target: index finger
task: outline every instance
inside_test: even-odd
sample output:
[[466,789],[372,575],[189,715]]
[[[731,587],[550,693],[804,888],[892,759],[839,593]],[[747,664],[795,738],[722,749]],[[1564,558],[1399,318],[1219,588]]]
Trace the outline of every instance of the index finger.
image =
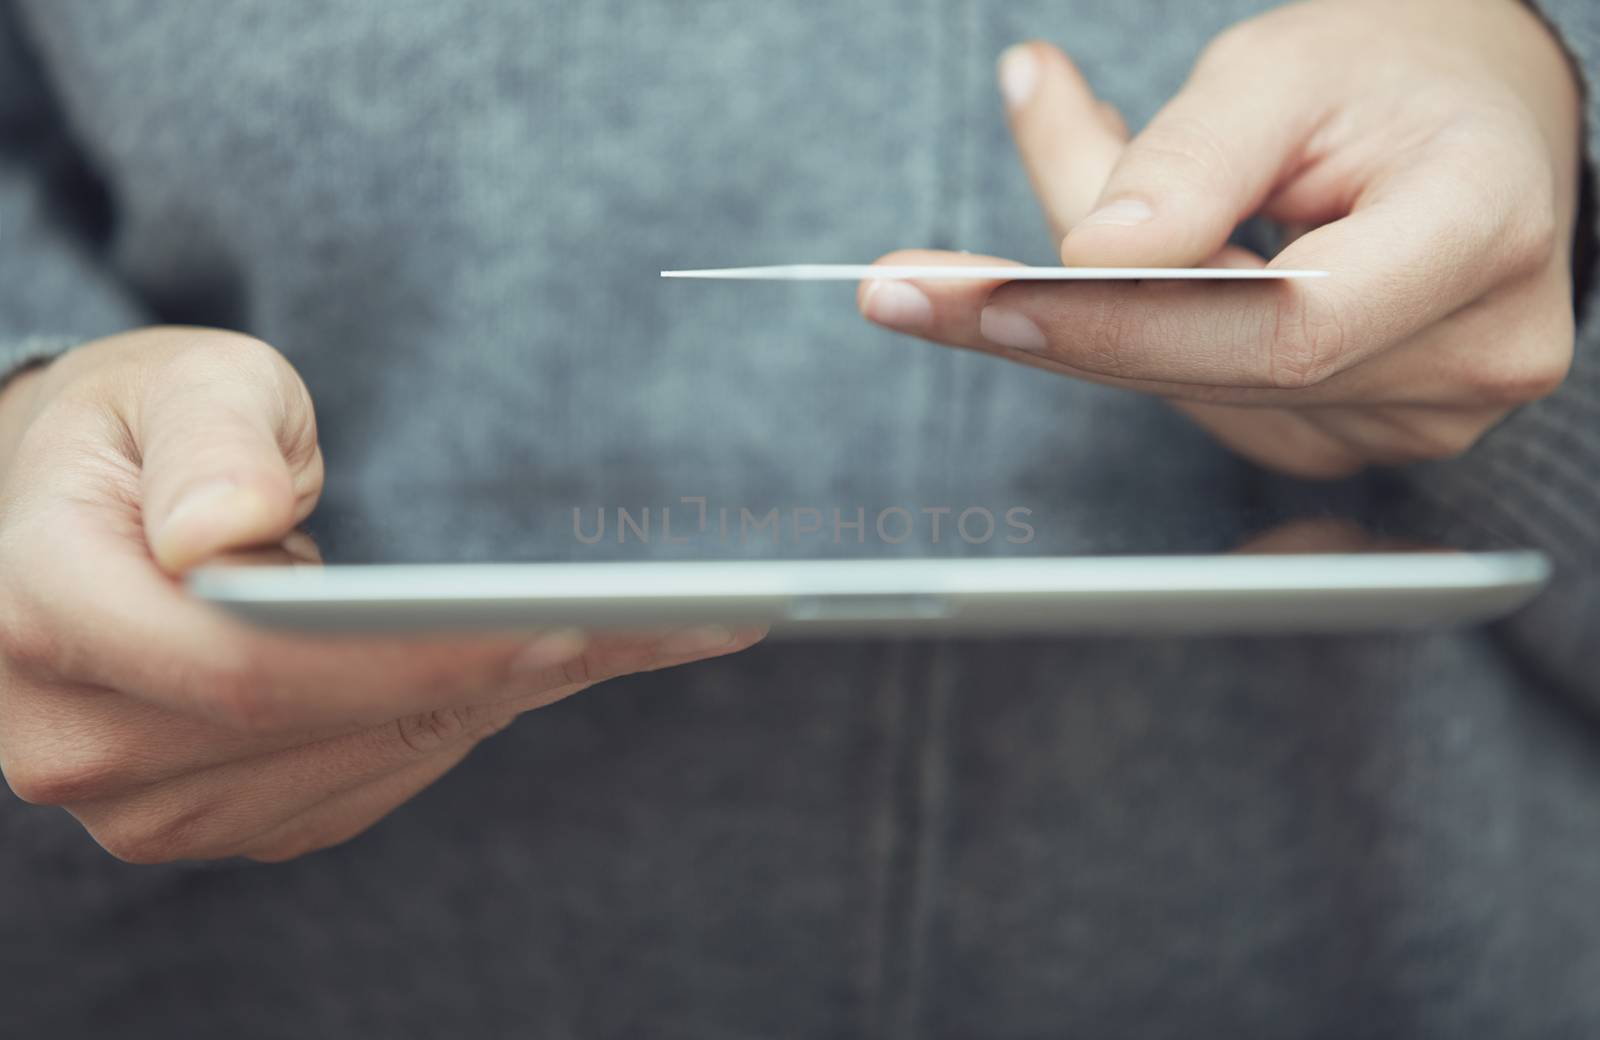
[[1541,269],[1551,257],[1548,215],[1540,216],[1538,200],[1498,188],[1504,174],[1479,177],[1483,164],[1457,148],[1439,148],[1427,159],[1372,182],[1350,215],[1302,235],[1267,266],[1328,269],[1329,279],[1242,283],[1033,283],[925,285],[927,319],[918,328],[896,326],[944,342],[1036,361],[1083,377],[1156,392],[1245,399],[1284,390],[1305,391],[1399,343],[1508,282]]
[[[1250,323],[1275,320],[1276,308],[1293,306],[1294,298],[1282,295],[1311,282],[1082,282],[1062,284],[973,280],[969,281],[865,282],[857,296],[864,315],[879,324],[946,344],[988,352],[1099,382],[1153,393],[1174,393],[1190,387],[1273,385],[1275,376],[1265,365],[1255,373],[1247,349],[1263,335]],[[882,264],[1009,264],[1013,261],[934,251],[901,251],[880,259]],[[1214,257],[1215,266],[1261,265],[1241,251]],[[1219,383],[1218,373],[1236,382]],[[1151,363],[1156,348],[1162,355]]]

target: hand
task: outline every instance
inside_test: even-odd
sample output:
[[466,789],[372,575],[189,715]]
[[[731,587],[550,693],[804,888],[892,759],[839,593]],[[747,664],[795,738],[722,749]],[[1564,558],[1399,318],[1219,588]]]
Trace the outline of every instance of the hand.
[[[1185,86],[1131,143],[1115,110],[1096,99],[1065,55],[1043,43],[1020,44],[1001,59],[1001,82],[1020,155],[1061,243],[1063,264],[1093,266],[1262,265],[1262,259],[1225,243],[1238,224],[1258,212],[1299,233],[1267,266],[1329,270],[1328,279],[1280,283],[864,283],[858,301],[869,319],[937,342],[980,350],[1063,374],[1167,397],[1228,446],[1263,465],[1307,477],[1337,477],[1371,465],[1458,455],[1513,407],[1551,392],[1565,376],[1573,349],[1571,234],[1575,217],[1580,133],[1578,88],[1569,62],[1546,28],[1519,0],[1321,0],[1278,9],[1222,33],[1204,52]],[[918,251],[884,257],[892,263],[973,263],[971,256]]]
[[310,397],[289,363],[266,345],[241,335],[201,329],[154,328],[99,340],[17,379],[0,394],[0,686],[0,766],[14,792],[27,801],[65,806],[112,854],[135,863],[242,855],[274,861],[333,844],[357,834],[450,769],[476,744],[524,711],[551,703],[605,678],[730,652],[752,643],[761,633],[703,629],[643,637],[588,637],[575,631],[426,639],[315,639],[256,631],[184,595],[169,575],[232,547],[279,543],[292,555],[315,557],[308,540],[291,532],[316,503],[324,476]]

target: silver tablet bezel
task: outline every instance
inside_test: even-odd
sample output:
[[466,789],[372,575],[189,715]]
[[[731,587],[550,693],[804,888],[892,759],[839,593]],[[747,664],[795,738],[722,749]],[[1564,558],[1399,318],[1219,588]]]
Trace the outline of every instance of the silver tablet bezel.
[[194,571],[186,580],[191,593],[255,624],[298,631],[331,633],[533,629],[554,625],[625,629],[703,623],[771,625],[776,634],[866,635],[915,632],[997,634],[1352,632],[1482,622],[1506,615],[1531,599],[1550,577],[1550,561],[1536,550],[1479,553],[1417,552],[1408,553],[1027,558],[286,566],[211,566]]

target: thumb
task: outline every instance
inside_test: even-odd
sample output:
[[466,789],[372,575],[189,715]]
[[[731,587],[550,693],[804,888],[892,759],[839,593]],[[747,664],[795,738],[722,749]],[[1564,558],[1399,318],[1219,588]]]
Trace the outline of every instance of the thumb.
[[1082,74],[1057,47],[1038,41],[1018,44],[1005,51],[998,63],[998,76],[1016,146],[1033,187],[1059,239],[1092,208],[1125,145],[1127,136],[1119,114],[1108,103],[1097,100]]
[[1237,227],[1260,207],[1314,129],[1322,108],[1311,93],[1291,83],[1278,90],[1251,79],[1254,69],[1208,56],[1199,63],[1187,84],[1125,149],[1109,176],[1093,211],[1073,226],[1061,246],[1063,264],[1093,266],[1184,266],[1202,263],[1219,251]]
[[309,396],[288,363],[264,344],[218,333],[215,344],[207,338],[153,371],[140,405],[134,430],[142,462],[142,500],[144,531],[152,553],[161,568],[173,574],[223,550],[278,542],[309,513],[321,489],[322,465]]

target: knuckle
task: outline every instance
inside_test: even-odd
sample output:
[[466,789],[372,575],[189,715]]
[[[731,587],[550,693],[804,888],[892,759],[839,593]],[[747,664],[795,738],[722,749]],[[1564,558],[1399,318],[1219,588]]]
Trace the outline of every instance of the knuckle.
[[215,858],[216,854],[201,840],[206,814],[202,809],[192,808],[183,810],[130,810],[114,813],[105,820],[88,827],[89,833],[104,850],[121,862],[138,865],[167,864],[187,860]]
[[472,734],[479,723],[476,710],[469,707],[449,707],[402,717],[394,723],[397,738],[403,746],[418,754],[429,754]]
[[1476,442],[1488,426],[1482,422],[1466,422],[1458,419],[1436,418],[1407,423],[1399,453],[1403,459],[1415,461],[1436,461],[1455,458],[1467,452]]
[[1467,376],[1472,398],[1479,403],[1509,407],[1530,403],[1549,395],[1561,385],[1569,371],[1572,355],[1570,347],[1564,351],[1542,350],[1533,355],[1520,358],[1508,355],[1486,364],[1474,366]]
[[308,487],[320,489],[324,479],[324,464],[319,445],[319,435],[314,403],[309,389],[296,372],[285,363],[279,376],[279,385],[282,398],[286,403],[285,414],[290,417],[281,432],[282,447],[287,461],[292,465],[303,470]]
[[1257,453],[1252,457],[1268,468],[1302,480],[1323,481],[1343,479],[1358,473],[1364,468],[1366,460],[1347,448],[1332,443],[1299,446],[1295,451],[1288,453]]
[[1197,67],[1226,69],[1236,67],[1241,59],[1255,60],[1261,53],[1261,38],[1265,30],[1259,21],[1247,20],[1232,25],[1214,36],[1201,51],[1196,62]]
[[110,749],[89,745],[66,744],[45,748],[30,754],[7,757],[0,765],[7,783],[18,798],[30,804],[48,806],[65,806],[105,796],[121,788],[125,771],[122,756]]
[[565,685],[583,685],[595,681],[596,673],[591,650],[565,662],[561,666],[561,672]]
[[40,691],[28,688],[0,669],[0,776],[20,800],[35,805],[63,806],[103,796],[122,788],[127,780],[129,760],[123,749],[86,730],[81,719],[52,710],[50,703],[39,700]]
[[1527,208],[1511,226],[1504,237],[1507,242],[1508,252],[1515,262],[1515,270],[1522,272],[1540,271],[1547,267],[1558,252],[1561,236],[1553,199],[1547,197]]
[[1090,372],[1113,377],[1127,377],[1134,374],[1129,360],[1134,357],[1139,321],[1132,307],[1115,294],[1103,294],[1092,320],[1085,325],[1077,343],[1067,349],[1053,348],[1050,355],[1061,361]]
[[39,762],[14,756],[9,756],[0,762],[0,772],[14,795],[22,801],[33,805],[50,806],[63,804],[56,798],[60,790],[59,779],[54,770]]
[[10,669],[26,674],[40,674],[53,672],[61,656],[60,634],[53,627],[42,623],[37,612],[19,611],[0,619],[0,657]]
[[1549,267],[1560,251],[1562,234],[1557,212],[1557,192],[1548,164],[1533,157],[1545,154],[1543,143],[1524,117],[1511,114],[1505,105],[1482,105],[1451,114],[1434,137],[1435,144],[1459,172],[1455,178],[1438,184],[1435,190],[1457,215],[1452,228],[1454,248],[1479,255],[1486,269],[1501,278],[1518,278]]
[[1484,349],[1475,350],[1460,374],[1466,396],[1472,403],[1510,408],[1529,403],[1553,393],[1565,380],[1574,361],[1576,328],[1571,302],[1563,278],[1562,289],[1539,301],[1535,317],[1502,342],[1486,343]]
[[51,568],[39,548],[59,545],[58,528],[46,517],[28,517],[20,522],[8,523],[0,534],[0,572],[9,577],[4,597],[0,597],[0,661],[8,675],[52,676],[61,672],[66,659],[67,629],[57,618],[60,596],[51,579]]
[[173,329],[177,345],[171,357],[176,364],[196,364],[207,367],[217,364],[236,366],[265,375],[275,374],[278,365],[283,363],[281,355],[266,342],[248,334],[231,330],[209,328],[204,330],[186,329]]
[[216,723],[230,730],[243,733],[271,733],[283,725],[278,703],[258,669],[247,659],[231,659],[226,661],[187,666],[172,683],[185,701]]
[[1146,162],[1163,171],[1163,176],[1175,182],[1174,186],[1204,192],[1214,185],[1230,185],[1238,182],[1233,159],[1214,128],[1201,117],[1192,112],[1181,114],[1169,110],[1138,140],[1138,147]]
[[1458,189],[1460,214],[1474,214],[1472,245],[1499,262],[1496,268],[1509,278],[1548,268],[1560,250],[1562,234],[1557,212],[1557,192],[1549,168],[1529,158],[1544,153],[1543,143],[1523,119],[1508,118],[1498,110],[1457,116],[1455,131],[1473,143],[1461,145],[1464,173]]
[[1420,461],[1442,461],[1456,458],[1466,453],[1476,442],[1483,431],[1471,431],[1442,429],[1421,437],[1413,455]]
[[1571,371],[1574,359],[1575,347],[1574,336],[1569,322],[1566,335],[1554,341],[1550,348],[1538,352],[1530,361],[1529,368],[1512,387],[1518,403],[1528,403],[1550,395],[1564,384]]
[[1321,383],[1336,372],[1347,348],[1347,332],[1344,318],[1336,304],[1319,293],[1308,292],[1289,295],[1274,312],[1272,334],[1267,337],[1264,364],[1264,381],[1268,387],[1285,390],[1307,389]]
[[510,725],[517,713],[513,710],[498,711],[480,706],[460,706],[443,708],[401,717],[393,722],[394,734],[400,745],[417,755],[426,755],[464,741],[480,741],[496,734]]
[[166,377],[163,382],[183,386],[222,380],[254,386],[278,395],[284,400],[300,402],[295,414],[310,414],[309,394],[293,367],[280,352],[262,340],[244,333],[228,330],[206,329],[202,330],[186,330],[166,357]]

